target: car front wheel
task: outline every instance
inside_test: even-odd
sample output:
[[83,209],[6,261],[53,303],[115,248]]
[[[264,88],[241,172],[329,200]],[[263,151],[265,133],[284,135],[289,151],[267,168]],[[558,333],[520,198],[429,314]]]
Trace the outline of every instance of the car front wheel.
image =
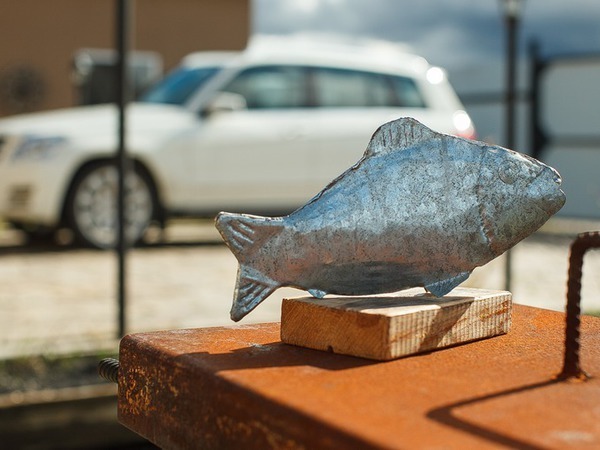
[[[86,167],[78,175],[75,180],[66,202],[66,216],[69,226],[73,231],[77,240],[85,245],[104,249],[116,247],[118,236],[117,226],[118,220],[117,206],[118,174],[116,167],[107,161]],[[152,183],[148,176],[137,168],[129,173],[125,181],[125,233],[128,243],[133,244],[140,241],[155,215],[157,204]]]

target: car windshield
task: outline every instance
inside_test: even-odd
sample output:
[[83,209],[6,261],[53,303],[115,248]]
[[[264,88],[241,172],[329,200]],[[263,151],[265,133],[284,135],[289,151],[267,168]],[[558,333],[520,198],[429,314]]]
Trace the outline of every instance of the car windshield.
[[217,73],[222,68],[218,67],[207,67],[197,68],[181,67],[174,71],[147,92],[141,99],[142,102],[153,103],[160,103],[182,105],[205,83]]

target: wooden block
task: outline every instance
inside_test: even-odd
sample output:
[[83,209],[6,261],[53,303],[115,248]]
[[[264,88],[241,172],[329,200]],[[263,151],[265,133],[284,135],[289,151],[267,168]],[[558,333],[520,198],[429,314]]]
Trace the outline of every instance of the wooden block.
[[420,287],[390,294],[361,297],[327,297],[320,300],[310,297],[284,299],[282,305],[281,338],[284,343],[337,353],[379,360],[388,360],[507,333],[511,323],[512,297],[511,292],[461,288],[457,288],[442,298],[436,298]]

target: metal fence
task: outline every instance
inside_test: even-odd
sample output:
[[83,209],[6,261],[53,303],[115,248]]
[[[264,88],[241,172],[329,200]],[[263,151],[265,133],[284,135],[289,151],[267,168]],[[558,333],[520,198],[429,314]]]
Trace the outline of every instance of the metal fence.
[[[560,212],[558,216],[600,220],[600,179],[596,170],[600,165],[600,130],[596,124],[600,115],[600,91],[597,87],[597,81],[600,77],[600,52],[595,53],[560,55],[543,55],[540,44],[531,43],[526,64],[522,64],[520,74],[521,82],[516,94],[517,112],[517,135],[515,149],[533,156],[557,168],[563,178],[563,187],[569,200]],[[503,129],[504,93],[500,91],[472,92],[463,93],[458,93],[478,128],[480,138],[504,144],[498,131]]]

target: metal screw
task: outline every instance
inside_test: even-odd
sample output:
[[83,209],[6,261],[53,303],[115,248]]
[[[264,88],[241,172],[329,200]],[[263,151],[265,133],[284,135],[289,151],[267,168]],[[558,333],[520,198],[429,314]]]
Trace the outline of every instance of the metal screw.
[[564,363],[562,371],[558,377],[561,380],[574,379],[585,380],[590,377],[580,368],[580,319],[581,309],[580,305],[581,297],[581,283],[583,262],[583,258],[586,251],[592,248],[600,248],[600,232],[589,232],[579,234],[571,246],[569,264],[567,292],[566,323]]
[[99,376],[109,381],[114,383],[118,383],[118,379],[119,367],[120,365],[118,360],[113,358],[105,358],[100,361],[98,365],[98,372]]

